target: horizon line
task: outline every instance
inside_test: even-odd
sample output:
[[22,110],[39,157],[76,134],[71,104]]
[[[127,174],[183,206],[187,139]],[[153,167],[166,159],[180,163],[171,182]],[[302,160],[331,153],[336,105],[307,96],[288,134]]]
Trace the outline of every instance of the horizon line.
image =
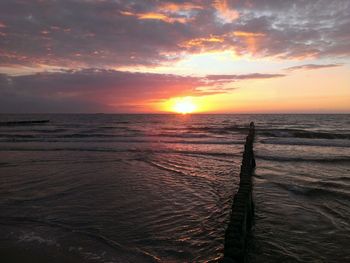
[[173,112],[155,112],[151,113],[143,112],[138,113],[136,112],[117,112],[113,113],[107,112],[109,113],[99,112],[43,112],[20,113],[13,112],[11,113],[0,113],[0,115],[31,115],[48,114],[59,115],[57,114],[66,115],[74,114],[89,115],[178,115],[182,116],[191,115],[346,115],[350,114],[350,112],[259,112],[241,112],[237,113],[231,112],[216,112],[188,113],[184,114]]

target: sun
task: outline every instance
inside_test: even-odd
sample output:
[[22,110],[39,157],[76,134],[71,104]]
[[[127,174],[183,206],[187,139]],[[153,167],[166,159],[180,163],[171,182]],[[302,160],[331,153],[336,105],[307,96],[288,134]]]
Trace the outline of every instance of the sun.
[[191,98],[187,97],[183,98],[181,98],[175,101],[175,102],[173,106],[173,111],[178,113],[185,114],[193,113],[196,109],[197,108],[195,104],[193,102]]

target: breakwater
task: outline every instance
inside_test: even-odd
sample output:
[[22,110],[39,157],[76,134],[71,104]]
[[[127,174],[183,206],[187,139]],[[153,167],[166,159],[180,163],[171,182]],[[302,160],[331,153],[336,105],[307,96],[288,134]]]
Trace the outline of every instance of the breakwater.
[[247,261],[246,257],[247,243],[247,237],[250,231],[254,217],[254,205],[252,195],[252,174],[255,168],[255,161],[253,147],[255,132],[255,125],[251,121],[248,135],[244,146],[244,150],[240,173],[240,179],[239,188],[233,199],[232,209],[228,226],[225,233],[224,256],[221,262],[228,263],[243,263]]

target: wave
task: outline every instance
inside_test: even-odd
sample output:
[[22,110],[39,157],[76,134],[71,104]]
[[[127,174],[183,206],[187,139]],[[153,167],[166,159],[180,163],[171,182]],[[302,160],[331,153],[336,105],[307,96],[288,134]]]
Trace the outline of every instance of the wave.
[[141,131],[137,130],[133,130],[124,127],[125,130],[131,132],[131,134],[119,134],[97,133],[91,133],[85,132],[73,134],[67,134],[56,137],[67,138],[82,138],[105,137],[109,138],[116,137],[134,137],[135,133],[141,135],[139,136],[152,137],[161,137],[182,138],[208,138],[212,137],[207,134],[197,134],[180,132],[178,133],[160,133],[152,134],[142,133]]
[[105,137],[107,138],[120,137],[120,135],[109,134],[97,133],[89,133],[91,134],[83,133],[77,133],[75,134],[67,134],[59,136],[56,137],[59,138],[84,138]]
[[128,130],[133,131],[133,130],[126,126],[101,126],[96,128],[99,130]]
[[10,140],[11,141],[15,140],[16,138],[20,139],[29,138],[35,138],[39,137],[37,135],[23,134],[0,134],[0,138],[5,138],[6,140],[6,138]]
[[[304,130],[300,129],[274,128],[261,128],[257,127],[256,130],[258,135],[270,137],[279,137],[286,138],[290,137],[295,138],[318,139],[339,139],[350,140],[350,134],[342,133],[335,133],[312,131]],[[218,134],[229,134],[233,132],[236,132],[245,134],[250,128],[245,126],[240,126],[231,125],[231,126],[220,127],[220,126],[216,127],[208,126],[196,127],[192,127],[188,128],[189,130],[200,131],[208,132]]]
[[221,126],[213,127],[215,126],[210,126],[192,127],[188,128],[189,130],[200,131],[208,132],[218,134],[229,134],[233,132],[246,133],[249,129],[249,127],[241,126],[234,126],[230,125],[232,126],[227,126],[223,127]]
[[[345,188],[347,187],[347,183],[342,181],[342,179],[340,178],[334,178],[334,181],[321,181],[317,182],[318,186],[319,184],[320,186],[328,189],[329,188],[335,188],[339,189],[341,188]],[[350,178],[350,177],[348,178],[349,180]]]
[[118,124],[128,124],[131,122],[129,121],[114,121],[111,123]]
[[[62,142],[67,143],[90,142],[98,142],[121,143],[156,143],[179,144],[184,144],[207,145],[243,145],[245,141],[235,140],[237,141],[232,140],[228,141],[227,139],[209,140],[178,140],[156,139],[152,139],[153,136],[144,139],[133,136],[101,136],[96,138],[88,136],[76,137],[72,136],[64,137],[39,137],[32,135],[23,135],[17,136],[6,136],[4,137],[0,136],[0,142],[36,142],[55,143]],[[88,139],[94,139],[92,140],[86,140]]]
[[310,197],[319,197],[332,196],[332,197],[336,196],[343,200],[350,200],[350,195],[347,193],[339,190],[329,189],[331,188],[311,187],[297,185],[287,184],[276,182],[274,184],[294,194],[307,196]]
[[62,128],[58,128],[54,129],[36,129],[30,130],[34,132],[47,133],[59,133],[68,131],[68,129]]
[[[111,130],[124,130],[133,133],[139,133],[148,136],[170,137],[189,138],[202,138],[211,137],[211,134],[221,135],[232,134],[231,132],[246,133],[249,128],[244,126],[213,126],[191,127],[187,127],[186,130],[173,128],[169,130],[174,132],[163,132],[156,134],[144,134],[144,132],[140,130],[136,130],[126,126],[102,126],[100,127],[96,127],[96,131]],[[344,133],[338,133],[320,132],[295,129],[271,129],[261,128],[257,127],[257,134],[265,137],[288,138],[320,139],[335,139],[350,140],[350,134]],[[69,134],[63,134],[58,136],[64,138],[107,137],[127,136],[127,134],[119,135],[121,134],[116,134],[100,133],[92,131],[86,131],[82,132]],[[54,129],[43,129],[29,130],[32,131],[46,133],[58,133],[67,131],[67,128],[58,128]],[[2,134],[2,136],[16,136],[11,134]],[[26,135],[17,135],[20,136],[28,136]]]
[[173,167],[168,167],[162,164],[158,163],[157,162],[148,160],[144,158],[143,161],[159,169],[170,172],[176,173],[180,175],[186,176],[188,175],[184,172],[179,170],[180,169],[176,169]]
[[209,134],[202,134],[184,133],[158,133],[160,134],[151,135],[154,136],[165,137],[182,138],[206,138],[211,137],[207,135]]
[[151,154],[155,153],[174,154],[179,154],[200,155],[211,156],[230,157],[241,156],[233,153],[218,152],[202,151],[191,151],[181,150],[161,149],[157,150],[153,149],[115,149],[93,148],[59,148],[55,147],[51,148],[25,148],[21,147],[15,148],[7,148],[1,147],[0,151],[12,151],[41,152],[63,151],[76,152],[102,152],[121,153],[125,152],[126,153],[141,153],[139,154],[146,153]]
[[[0,138],[9,138],[13,139],[20,138],[75,138],[118,138],[131,137],[135,137],[135,134],[114,134],[102,133],[98,133],[80,132],[82,133],[77,133],[57,135],[53,137],[40,135],[41,134],[20,134],[0,133]],[[161,137],[182,138],[207,138],[210,136],[203,134],[177,134],[165,133],[161,133],[159,134],[139,134],[139,136],[150,137]],[[45,131],[45,133],[49,133],[50,131]]]
[[261,129],[257,128],[257,134],[260,135],[271,137],[292,137],[297,138],[318,139],[341,139],[350,140],[350,134],[336,133],[318,132],[302,130],[294,129]]
[[348,140],[335,139],[333,140],[319,139],[315,139],[309,140],[311,139],[291,138],[275,138],[273,139],[264,139],[260,140],[260,143],[266,144],[285,145],[300,145],[311,146],[332,147],[339,147],[346,148],[350,147],[350,141]]
[[[48,226],[62,229],[73,233],[82,235],[87,236],[95,240],[103,243],[109,246],[114,249],[118,249],[131,254],[134,256],[137,255],[141,257],[145,260],[149,260],[152,262],[161,262],[161,259],[155,255],[151,254],[151,253],[136,247],[125,246],[110,238],[104,235],[80,228],[74,227],[56,220],[48,220],[36,218],[26,217],[0,217],[0,224],[11,225],[15,224],[16,225],[20,225],[24,223],[34,223]],[[46,239],[40,238],[40,240],[46,241]],[[37,240],[39,237],[33,237]]]
[[329,163],[350,163],[350,157],[346,156],[341,157],[329,158],[312,158],[292,157],[272,156],[260,155],[256,155],[254,156],[258,159],[270,161],[285,162],[310,162]]
[[0,126],[27,126],[45,124],[50,122],[50,120],[28,120],[24,121],[14,121],[0,122]]
[[[8,134],[0,133],[0,138],[6,139],[10,139],[8,140],[11,141],[18,139],[31,138],[39,140],[48,139],[55,139],[76,138],[108,138],[133,137],[136,135],[131,135],[124,134],[126,135],[114,134],[93,133],[87,134],[89,133],[84,133],[66,134],[51,136],[40,134]],[[44,132],[46,133],[50,133],[49,130],[48,132]],[[53,134],[56,131],[52,131]]]

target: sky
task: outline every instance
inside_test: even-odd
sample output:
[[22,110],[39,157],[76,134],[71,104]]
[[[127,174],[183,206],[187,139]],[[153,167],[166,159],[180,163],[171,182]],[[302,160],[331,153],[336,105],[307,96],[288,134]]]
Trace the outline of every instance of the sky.
[[350,0],[224,0],[220,1],[194,0],[188,1],[128,0],[0,0],[0,113],[154,113],[173,112],[180,100],[189,102],[198,113],[350,113]]

